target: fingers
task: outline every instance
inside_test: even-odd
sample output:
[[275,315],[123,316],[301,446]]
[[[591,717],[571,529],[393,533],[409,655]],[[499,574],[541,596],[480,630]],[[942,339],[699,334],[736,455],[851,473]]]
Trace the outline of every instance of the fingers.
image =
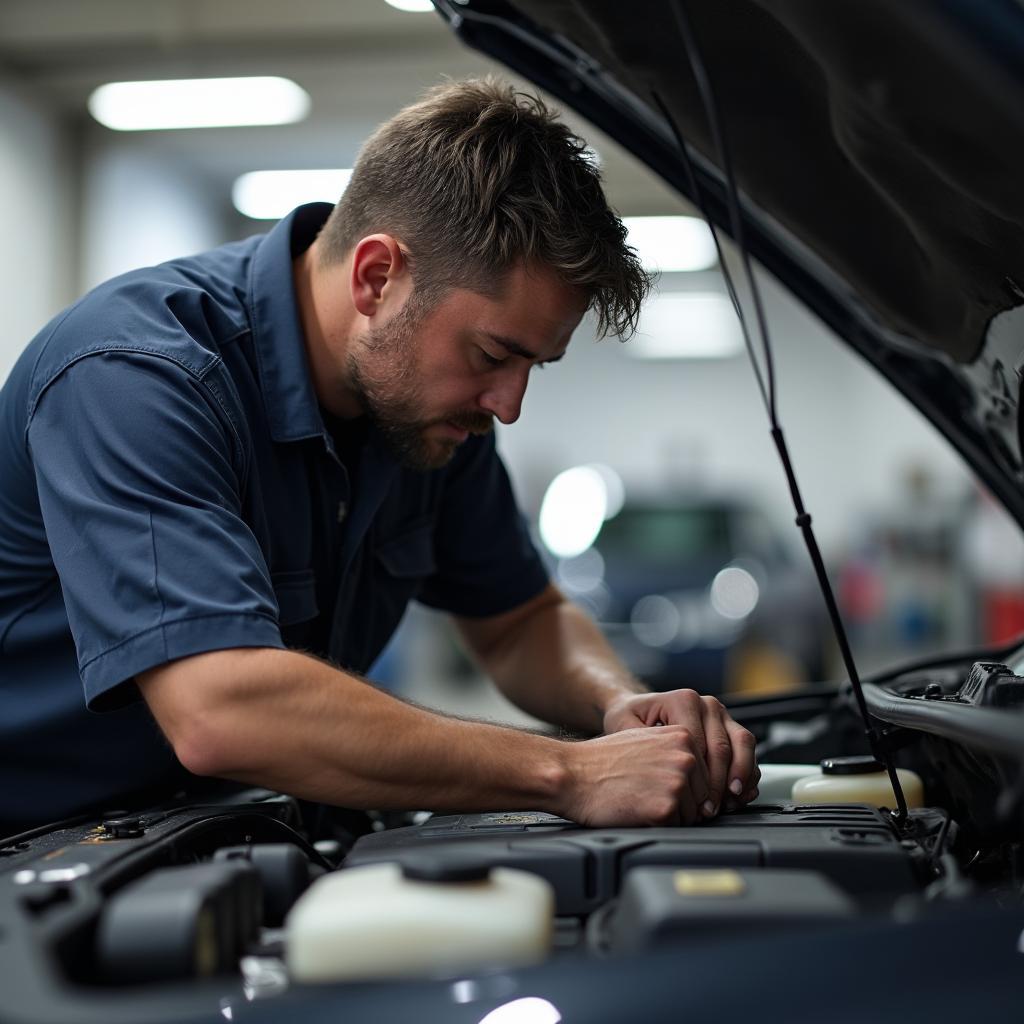
[[733,762],[732,743],[725,724],[726,714],[720,702],[715,697],[705,696],[701,698],[705,754],[708,783],[708,793],[701,809],[704,817],[712,817],[717,813],[727,792],[728,783],[731,779],[730,772]]
[[687,730],[679,729],[677,739],[678,745],[675,758],[671,763],[675,776],[675,782],[673,787],[676,816],[681,825],[693,825],[701,816],[700,806],[706,792],[706,773],[703,761],[694,751],[692,738]]
[[657,695],[660,699],[658,710],[661,720],[670,725],[678,725],[691,729],[694,739],[700,747],[700,754],[703,758],[706,753],[703,734],[703,704],[701,696],[693,689],[683,689]]
[[718,700],[686,689],[664,694],[633,694],[619,702],[605,717],[607,735],[576,748],[581,756],[593,752],[592,779],[583,781],[576,820],[595,825],[607,823],[689,824],[756,799],[760,773],[755,764],[755,740],[751,733],[734,721]]
[[742,803],[749,803],[757,799],[759,792],[758,788],[761,777],[761,772],[759,767],[755,765],[754,771],[750,788],[744,793],[741,799]]
[[697,821],[699,816],[698,805],[695,800],[692,788],[687,785],[682,790],[678,802],[678,814],[680,823],[687,826],[693,824]]
[[661,753],[650,761],[658,763],[660,777],[655,786],[661,790],[662,805],[656,810],[650,823],[692,825],[702,816],[701,805],[706,800],[708,789],[706,767],[703,757],[698,754],[696,742],[690,730],[676,726],[669,726],[660,731],[660,739],[664,744]]
[[752,734],[732,720],[727,711],[715,697],[700,695],[692,689],[683,689],[660,694],[649,694],[633,699],[639,705],[633,713],[642,712],[648,725],[662,724],[683,729],[688,735],[687,745],[698,757],[701,765],[691,774],[693,798],[698,818],[712,818],[724,808],[729,809],[755,799],[760,773],[756,767],[754,753],[755,741]]
[[755,752],[756,740],[752,733],[734,721],[726,714],[724,718],[724,725],[730,741],[731,749],[731,761],[728,773],[728,791],[734,800],[748,803],[760,780],[760,771],[755,764]]
[[696,820],[703,814],[702,806],[708,799],[710,786],[705,754],[706,748],[702,730],[692,730],[676,726],[676,734],[680,749],[688,753],[689,757],[685,764],[684,769],[687,784],[684,795],[685,799],[693,808],[693,816],[688,823]]
[[[686,735],[685,746],[697,756],[697,764],[689,774],[691,789],[688,796],[692,797],[695,809],[695,820],[712,815],[715,811],[704,807],[717,808],[720,800],[714,796],[709,768],[709,740],[704,699],[693,689],[683,689],[661,695],[663,702],[661,710],[662,719],[668,724],[682,727]],[[720,747],[722,742],[729,743],[722,726],[721,735],[714,734],[714,741]],[[728,767],[723,767],[720,773],[724,776]],[[716,792],[721,792],[721,782]]]
[[611,704],[603,716],[602,731],[607,734],[655,724],[654,720],[657,716],[657,708],[652,706],[649,694],[626,695]]
[[693,793],[698,817],[709,818],[720,812],[723,806],[729,809],[756,798],[760,774],[755,761],[755,738],[749,731],[735,722],[717,699],[710,696],[701,696],[692,690],[680,690],[664,695],[671,722],[685,726],[690,735],[690,747],[698,756],[702,765],[692,773]]
[[700,817],[700,805],[706,797],[708,789],[706,764],[698,754],[696,741],[691,731],[683,727],[670,725],[659,728],[643,728],[625,731],[576,744],[567,744],[563,755],[567,768],[565,788],[555,809],[564,816],[589,826],[693,824]]

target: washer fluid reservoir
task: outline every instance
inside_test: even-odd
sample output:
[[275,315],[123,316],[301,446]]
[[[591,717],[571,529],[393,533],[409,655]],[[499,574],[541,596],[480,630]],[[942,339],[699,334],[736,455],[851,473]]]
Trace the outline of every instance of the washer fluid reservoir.
[[385,977],[421,977],[492,966],[516,966],[541,960],[550,950],[555,900],[551,886],[537,875],[514,869],[492,868],[475,858],[458,857],[453,852],[425,855],[401,866],[389,863],[343,869],[320,878],[299,899],[285,921],[285,956],[291,978],[298,982],[325,982]]
[[[824,758],[820,770],[800,778],[793,784],[791,797],[794,802],[804,804],[829,803],[863,803],[878,807],[896,808],[896,800],[889,777],[882,764],[870,756]],[[919,775],[911,770],[898,768],[897,773],[908,807],[920,807],[924,805],[923,783]]]

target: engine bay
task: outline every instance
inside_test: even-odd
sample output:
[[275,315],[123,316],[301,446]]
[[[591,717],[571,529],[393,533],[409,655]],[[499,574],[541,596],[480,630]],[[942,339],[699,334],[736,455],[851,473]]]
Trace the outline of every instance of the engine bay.
[[[732,947],[782,951],[792,942],[831,944],[870,928],[885,936],[943,927],[974,914],[985,937],[1021,932],[1019,804],[1009,755],[970,748],[949,737],[894,727],[887,734],[900,766],[921,773],[926,801],[899,820],[885,807],[843,802],[800,803],[788,798],[794,777],[817,769],[822,750],[846,755],[863,743],[848,696],[837,691],[750,702],[733,710],[762,741],[762,795],[757,803],[692,827],[589,829],[544,813],[376,815],[366,833],[349,841],[315,836],[295,799],[260,790],[239,791],[209,803],[185,802],[42,829],[3,841],[0,847],[0,980],[13,1021],[232,1019],[224,1010],[281,1014],[293,999],[344,1002],[355,991],[387,1000],[417,984],[450,997],[454,986],[495,996],[494,977],[525,979],[553,969],[561,980],[600,964],[601,978],[652,970],[652,963],[686,965],[717,950],[727,960]],[[918,673],[877,685],[895,699],[934,703],[959,691],[948,682],[957,672],[977,690],[977,674],[965,666],[933,672],[944,684],[927,692]]]

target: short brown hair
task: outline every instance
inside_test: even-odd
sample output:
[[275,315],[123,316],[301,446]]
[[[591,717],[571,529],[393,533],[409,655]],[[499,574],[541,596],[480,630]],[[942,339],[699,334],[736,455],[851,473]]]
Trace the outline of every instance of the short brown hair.
[[540,264],[585,293],[598,318],[598,333],[626,337],[636,329],[640,307],[651,283],[634,250],[626,244],[626,229],[604,199],[599,173],[584,143],[540,99],[490,77],[442,84],[380,126],[361,148],[349,185],[321,232],[322,259],[328,264],[343,261],[360,238],[381,231],[396,235],[409,249],[411,270],[418,299],[434,298],[453,285],[493,294],[509,269],[518,264]]

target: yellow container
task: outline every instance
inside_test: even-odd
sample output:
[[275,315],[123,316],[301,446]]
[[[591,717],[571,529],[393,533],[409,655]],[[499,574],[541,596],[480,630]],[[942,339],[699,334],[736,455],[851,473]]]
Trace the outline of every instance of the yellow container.
[[[888,774],[885,770],[841,774],[819,769],[814,773],[799,779],[793,784],[791,797],[794,802],[807,804],[824,803],[862,803],[877,807],[895,808],[896,800]],[[897,774],[908,807],[924,807],[924,793],[922,780],[919,775],[911,770],[899,768]]]

